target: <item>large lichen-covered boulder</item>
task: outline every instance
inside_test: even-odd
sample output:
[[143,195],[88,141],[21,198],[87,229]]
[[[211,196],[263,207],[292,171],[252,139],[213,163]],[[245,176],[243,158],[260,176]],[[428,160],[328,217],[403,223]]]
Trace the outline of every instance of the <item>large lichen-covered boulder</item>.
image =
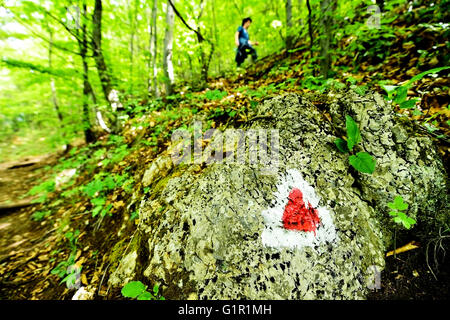
[[[166,298],[191,299],[362,299],[373,284],[373,272],[381,271],[384,266],[385,247],[392,234],[384,219],[388,211],[386,204],[399,194],[411,205],[411,214],[420,220],[421,213],[428,217],[445,203],[446,177],[442,163],[429,138],[414,136],[407,123],[398,118],[377,94],[364,97],[349,93],[329,97],[327,111],[331,117],[324,116],[324,110],[320,110],[305,98],[294,94],[273,98],[258,106],[256,112],[241,131],[233,132],[228,136],[240,135],[244,132],[271,132],[270,136],[278,135],[279,140],[266,140],[278,142],[269,147],[268,163],[219,160],[207,165],[197,163],[176,165],[159,179],[152,179],[152,194],[141,202],[137,244],[110,278],[110,283],[121,285],[134,278],[146,277],[149,283],[160,284]],[[352,116],[360,126],[363,142],[357,147],[357,151],[365,150],[375,157],[377,164],[373,175],[358,172],[350,167],[347,154],[339,153],[333,141],[344,133],[346,115]],[[303,206],[309,210],[317,210],[320,222],[314,232],[286,228],[283,219],[292,190],[300,190],[304,201]],[[222,147],[228,157],[237,153],[252,154],[252,144],[228,143],[226,137]],[[165,160],[159,159],[159,163],[167,163],[168,154],[164,154]],[[439,219],[446,219],[445,214],[440,214]]]

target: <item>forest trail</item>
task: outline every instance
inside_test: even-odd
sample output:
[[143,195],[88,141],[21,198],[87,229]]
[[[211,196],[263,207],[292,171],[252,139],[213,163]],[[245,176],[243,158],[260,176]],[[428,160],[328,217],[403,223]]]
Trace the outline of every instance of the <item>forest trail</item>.
[[[17,161],[0,164],[0,208],[4,207],[0,211],[0,273],[1,283],[0,298],[10,297],[10,293],[3,297],[4,292],[19,285],[31,282],[35,279],[36,271],[39,271],[39,262],[43,258],[38,255],[45,251],[45,243],[52,239],[48,238],[54,230],[50,224],[33,221],[30,217],[36,209],[36,205],[30,205],[30,201],[34,198],[25,195],[35,186],[47,178],[47,171],[43,168],[54,164],[58,159],[56,154],[46,154],[41,156],[29,157]],[[21,290],[17,290],[16,298],[25,299],[30,297]],[[23,202],[27,204],[22,206]]]

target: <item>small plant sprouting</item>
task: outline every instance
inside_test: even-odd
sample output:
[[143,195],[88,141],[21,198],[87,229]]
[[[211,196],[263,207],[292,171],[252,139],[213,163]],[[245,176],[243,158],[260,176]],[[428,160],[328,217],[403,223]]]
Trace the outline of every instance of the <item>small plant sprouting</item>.
[[122,295],[125,297],[140,300],[165,300],[165,298],[161,296],[158,297],[159,291],[159,287],[160,286],[156,285],[153,287],[153,291],[152,293],[148,291],[147,290],[147,286],[142,283],[143,282],[137,281],[131,281],[124,286],[121,291]]
[[66,283],[66,285],[69,289],[73,289],[79,287],[79,278],[81,273],[82,267],[77,265],[75,262],[76,258],[77,246],[78,237],[80,233],[79,229],[74,232],[67,232],[64,237],[68,240],[71,248],[71,252],[68,259],[59,263],[50,273],[57,275],[61,278],[63,278],[60,283]]
[[409,205],[403,202],[403,198],[400,196],[396,196],[394,200],[394,202],[390,202],[389,201],[388,206],[393,210],[388,213],[391,215],[394,222],[404,226],[406,229],[410,229],[412,225],[416,223],[416,220],[412,218],[407,216],[403,211],[407,209]]
[[[356,123],[351,116],[346,115],[346,123],[347,139],[345,140],[341,138],[335,140],[335,143],[338,149],[343,153],[349,153],[353,151],[354,146],[360,142],[361,138],[359,129]],[[372,174],[375,169],[376,161],[369,153],[365,152],[359,152],[354,155],[349,156],[349,163],[357,170],[361,172],[366,173]]]

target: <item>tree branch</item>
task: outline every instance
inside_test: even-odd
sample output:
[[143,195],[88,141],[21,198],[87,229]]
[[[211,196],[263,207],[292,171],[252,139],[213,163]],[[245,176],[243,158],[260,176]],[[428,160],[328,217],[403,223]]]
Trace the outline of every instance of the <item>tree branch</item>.
[[172,7],[175,13],[178,17],[188,29],[196,33],[198,40],[200,43],[204,41],[207,41],[198,30],[193,29],[192,27],[187,24],[187,23],[176,8],[175,7],[171,0],[168,0],[169,3]]

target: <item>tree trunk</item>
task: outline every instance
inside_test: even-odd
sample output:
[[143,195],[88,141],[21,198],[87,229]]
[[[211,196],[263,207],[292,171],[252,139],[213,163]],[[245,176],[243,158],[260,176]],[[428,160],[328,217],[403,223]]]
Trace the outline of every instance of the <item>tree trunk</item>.
[[174,73],[172,60],[173,40],[174,16],[174,12],[173,8],[169,2],[167,6],[165,35],[164,44],[163,61],[163,65],[165,80],[166,95],[171,95],[173,92]]
[[[215,0],[212,0],[212,9],[213,23],[215,40],[215,44],[218,45],[219,43],[218,29],[217,28],[215,10]],[[218,72],[220,75],[221,71],[221,54],[219,51],[217,54],[217,62]]]
[[330,49],[331,35],[332,37],[331,30],[333,21],[332,14],[336,4],[335,0],[320,0],[321,15],[321,19],[322,33],[320,37],[321,51],[320,70],[321,74],[324,78],[328,78],[328,74],[330,70],[331,62]]
[[[173,0],[168,0],[168,2],[172,8],[174,12],[182,22],[187,28],[195,33],[197,37],[198,42],[200,46],[200,60],[202,68],[201,73],[202,80],[207,81],[209,65],[215,48],[213,42],[209,40],[204,38],[200,31],[200,28],[195,29],[188,25],[187,23],[173,4]],[[202,45],[205,41],[210,44],[210,51],[209,55],[206,54]],[[201,11],[197,19],[197,24],[200,19],[203,12],[203,0],[200,2]]]
[[313,52],[312,53],[313,43],[313,38],[312,21],[312,13],[311,11],[310,0],[306,0],[306,2],[308,10],[308,28],[310,40],[310,48],[309,46],[310,52],[310,58],[312,58]]
[[[87,33],[85,19],[83,21],[81,28],[82,35],[81,37],[81,41],[78,41],[80,50],[80,55],[82,60],[83,68],[83,127],[86,143],[90,143],[95,141],[96,139],[95,135],[91,129],[90,115],[89,108],[89,94],[93,92],[90,83],[89,83],[87,55],[87,45],[88,47],[87,38]],[[87,9],[86,4],[84,1],[83,6],[83,16],[86,17]],[[95,100],[95,96],[93,95],[93,96]]]
[[[202,79],[206,84],[208,81],[208,76],[210,63],[215,49],[214,42],[210,41],[205,41],[206,40],[203,37],[199,38],[198,39],[200,45],[200,49],[201,67],[202,65],[201,74]],[[199,22],[204,11],[205,2],[202,0],[200,3],[200,12],[196,20],[197,20],[196,23],[198,26],[197,30],[197,34],[201,34],[200,26]],[[209,50],[210,50],[208,55],[207,52],[208,48],[205,46],[205,42],[207,42],[210,46]]]
[[134,71],[134,52],[136,31],[137,27],[136,28],[137,20],[137,12],[139,4],[136,0],[134,6],[129,4],[128,6],[129,16],[129,21],[131,28],[130,34],[129,49],[130,56],[129,77],[129,81],[130,83],[129,90],[132,95],[133,89],[133,83],[134,83],[133,79]]
[[[57,100],[57,96],[55,84],[55,80],[52,76],[50,79],[51,84],[52,102],[54,106],[57,116],[60,122],[61,128],[63,131],[63,138],[64,136],[64,131],[63,116]],[[48,61],[49,69],[52,69],[52,63],[53,43],[53,33],[49,26],[49,44]]]
[[286,7],[285,5],[286,13],[286,35],[285,40],[287,50],[288,49],[292,49],[292,48],[294,44],[294,39],[292,31],[293,24],[292,21],[292,0],[286,0]]
[[[92,16],[93,25],[92,40],[93,55],[96,65],[102,88],[106,101],[110,104],[112,111],[110,114],[110,119],[114,132],[118,132],[118,120],[115,113],[117,109],[122,107],[119,98],[119,92],[113,88],[110,74],[107,66],[104,57],[101,45],[102,45],[102,0],[95,0],[95,5],[94,12]],[[99,119],[99,122],[102,126],[102,119]],[[98,110],[97,116],[101,116],[101,115]]]
[[102,0],[95,0],[95,7],[93,15],[93,35],[92,42],[93,52],[93,56],[95,60],[105,99],[109,102],[109,95],[112,90],[111,80],[109,75],[107,66],[105,62],[101,46],[102,36],[101,31],[102,27],[101,23],[102,17]]
[[210,46],[210,50],[208,55],[205,51],[209,50],[205,47],[206,42],[202,42],[201,44],[200,42],[200,50],[201,50],[200,54],[202,67],[201,72],[202,79],[206,84],[208,81],[208,76],[210,63],[215,49],[214,44],[213,42],[208,42]]
[[150,30],[151,34],[150,38],[150,42],[151,64],[152,74],[151,78],[149,82],[149,91],[155,98],[158,97],[157,76],[157,0],[153,0],[153,4],[151,22]]

